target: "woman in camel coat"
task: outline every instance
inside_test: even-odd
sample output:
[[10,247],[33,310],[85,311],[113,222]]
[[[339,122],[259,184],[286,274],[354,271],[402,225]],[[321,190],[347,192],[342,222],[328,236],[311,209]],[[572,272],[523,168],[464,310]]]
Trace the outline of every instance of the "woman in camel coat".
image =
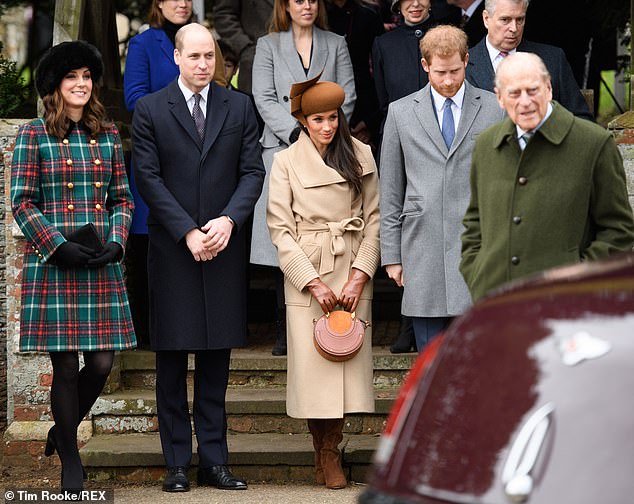
[[[287,311],[288,351],[287,414],[295,418],[307,418],[316,451],[316,479],[330,488],[340,488],[346,484],[339,460],[338,444],[342,438],[343,417],[345,413],[374,411],[371,329],[367,327],[362,350],[353,358],[344,362],[331,362],[320,355],[313,346],[313,320],[338,305],[367,321],[371,320],[372,277],[379,263],[379,223],[377,170],[369,147],[351,137],[341,106],[345,95],[341,87],[331,82],[316,83],[318,76],[309,81],[293,85],[291,110],[305,127],[297,142],[275,155],[271,174],[267,218],[272,240],[277,248],[281,268],[284,274]],[[333,168],[333,154],[347,145],[348,163],[339,163],[339,169]]]

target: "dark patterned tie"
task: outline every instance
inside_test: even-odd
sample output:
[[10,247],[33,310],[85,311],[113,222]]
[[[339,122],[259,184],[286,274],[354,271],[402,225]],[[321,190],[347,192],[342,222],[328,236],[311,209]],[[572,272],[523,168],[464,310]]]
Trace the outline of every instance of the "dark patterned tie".
[[463,29],[464,29],[470,18],[471,17],[466,14],[463,14],[461,19],[459,27]]
[[196,128],[201,140],[204,138],[205,128],[205,118],[200,107],[201,94],[195,93],[194,98],[195,102],[192,111],[192,117],[194,121]]

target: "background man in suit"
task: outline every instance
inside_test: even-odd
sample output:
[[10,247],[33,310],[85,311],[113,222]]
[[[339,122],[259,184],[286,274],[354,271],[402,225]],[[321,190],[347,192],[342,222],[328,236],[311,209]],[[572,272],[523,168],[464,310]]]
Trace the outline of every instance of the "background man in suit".
[[487,33],[486,26],[485,28],[483,18],[484,4],[484,0],[447,0],[448,4],[461,8],[461,19],[458,26],[467,34],[469,48],[478,43]]
[[621,157],[610,133],[592,122],[577,118],[553,99],[549,73],[542,61],[536,54],[518,53],[504,59],[498,68],[496,79],[496,93],[500,106],[507,110],[508,118],[485,131],[476,139],[472,161],[471,184],[471,200],[465,216],[460,269],[475,300],[502,283],[555,266],[602,258],[617,252],[631,250],[634,243],[634,223],[626,189],[625,175]]
[[238,87],[242,92],[252,93],[252,69],[257,39],[267,33],[273,10],[274,0],[216,0],[214,7],[215,28],[223,39],[239,54],[239,64]]
[[215,66],[213,37],[207,29],[197,24],[189,24],[178,31],[175,42],[174,58],[181,75],[166,87],[137,101],[133,121],[133,151],[139,189],[149,208],[149,243],[148,262],[151,346],[156,352],[157,407],[162,447],[168,470],[162,489],[170,492],[190,490],[186,472],[192,457],[192,440],[187,398],[188,351],[195,353],[194,396],[193,411],[199,457],[198,484],[227,489],[246,489],[246,482],[232,475],[227,466],[225,399],[231,348],[246,345],[246,262],[247,244],[243,225],[248,218],[261,191],[264,175],[260,154],[256,119],[249,97],[211,82]]
[[449,323],[452,317],[461,313],[470,305],[470,296],[459,271],[461,221],[469,200],[469,170],[474,139],[478,133],[501,119],[503,115],[492,93],[475,88],[464,81],[468,58],[466,33],[456,27],[440,26],[430,30],[421,41],[422,64],[429,77],[429,84],[419,91],[392,103],[388,110],[381,153],[380,205],[381,211],[381,258],[389,277],[404,288],[402,314],[412,316],[418,351]]
[[529,0],[485,0],[485,8],[483,18],[488,34],[470,50],[470,57],[467,69],[467,80],[477,87],[493,92],[495,70],[501,61],[507,56],[516,52],[531,52],[537,54],[544,62],[551,76],[553,98],[575,115],[592,120],[592,116],[584,99],[563,51],[556,47],[523,40],[523,33]]

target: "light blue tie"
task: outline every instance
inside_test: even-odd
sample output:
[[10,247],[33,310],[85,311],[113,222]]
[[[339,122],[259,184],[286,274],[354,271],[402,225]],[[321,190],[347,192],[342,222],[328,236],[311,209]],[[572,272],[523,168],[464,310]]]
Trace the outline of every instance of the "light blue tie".
[[443,114],[442,125],[441,130],[443,138],[448,149],[451,147],[455,134],[455,129],[454,120],[451,108],[452,103],[453,103],[451,98],[447,98],[444,104],[443,109]]

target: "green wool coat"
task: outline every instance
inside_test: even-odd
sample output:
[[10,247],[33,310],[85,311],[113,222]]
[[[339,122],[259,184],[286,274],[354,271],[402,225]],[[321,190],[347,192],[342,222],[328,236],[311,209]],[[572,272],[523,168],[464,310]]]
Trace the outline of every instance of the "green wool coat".
[[471,200],[463,221],[465,230],[462,236],[462,256],[460,269],[475,301],[491,289],[509,281],[556,266],[601,258],[620,251],[631,250],[634,245],[634,221],[628,199],[622,159],[610,133],[594,123],[577,118],[555,101],[552,114],[535,134],[523,152],[519,147],[515,124],[508,118],[484,131],[477,139],[473,153],[470,179]]

